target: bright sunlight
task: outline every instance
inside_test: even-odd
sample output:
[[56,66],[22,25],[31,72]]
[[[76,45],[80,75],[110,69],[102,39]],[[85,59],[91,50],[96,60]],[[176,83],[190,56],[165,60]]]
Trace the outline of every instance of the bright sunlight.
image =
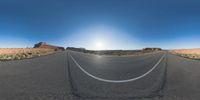
[[105,46],[103,42],[99,41],[95,43],[95,49],[97,50],[101,50],[105,49]]

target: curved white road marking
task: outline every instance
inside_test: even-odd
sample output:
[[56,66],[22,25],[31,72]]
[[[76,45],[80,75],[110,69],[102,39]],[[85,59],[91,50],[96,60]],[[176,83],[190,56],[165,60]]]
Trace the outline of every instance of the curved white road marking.
[[85,70],[79,65],[81,64],[78,64],[76,60],[75,60],[71,54],[69,54],[73,61],[84,73],[93,78],[100,81],[114,83],[123,83],[128,82],[135,81],[144,77],[153,71],[159,64],[163,59],[164,58],[166,54],[164,54],[156,64],[148,71],[142,75],[138,77],[133,78],[124,80],[111,80],[105,79],[98,77],[95,76],[91,74]]

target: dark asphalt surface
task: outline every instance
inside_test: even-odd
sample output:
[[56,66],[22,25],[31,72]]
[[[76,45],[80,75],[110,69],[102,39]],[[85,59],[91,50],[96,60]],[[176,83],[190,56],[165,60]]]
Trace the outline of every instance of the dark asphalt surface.
[[59,53],[47,56],[46,56],[30,59],[16,61],[0,62],[0,100],[63,100],[64,97],[67,100],[70,89],[69,85],[67,69],[67,64],[66,60],[67,56],[65,52],[61,53]]
[[[72,59],[69,59],[70,75],[74,94],[78,95],[83,98],[131,98],[152,97],[161,95],[159,92],[161,91],[163,84],[164,79],[165,67],[166,64],[164,58],[163,60],[152,72],[143,78],[134,81],[119,83],[105,82],[91,77],[86,74],[81,70],[77,66]],[[117,57],[108,57],[104,56],[98,57],[100,56],[93,55],[74,52],[70,52],[70,54],[80,65],[83,69],[84,69],[89,73],[97,77],[99,77],[103,79],[116,80],[125,80],[141,76],[142,75],[148,71],[160,60],[163,55],[163,53],[159,53],[139,56]]]
[[200,61],[198,60],[193,60],[173,55],[168,55],[167,71],[166,89],[165,96],[160,100],[199,100],[200,98]]
[[117,56],[112,57],[114,56],[107,57],[109,56],[101,56],[86,54],[74,52],[70,52],[70,53],[74,58],[81,66],[84,69],[90,73],[98,77],[102,77],[106,79],[117,80],[122,80],[140,76],[151,69],[159,60],[162,56],[164,54],[160,53],[146,55],[134,56],[121,57]]
[[[200,100],[200,61],[188,59],[168,54],[153,71],[144,77],[138,80],[132,82],[120,83],[109,83],[100,81],[93,78],[87,75],[83,72],[77,66],[66,51],[56,54],[30,59],[14,61],[0,62],[0,100]],[[122,80],[137,77],[141,75],[145,72],[152,68],[153,65],[159,60],[162,55],[162,53],[137,56],[119,57],[103,57],[73,52],[69,52],[79,64],[86,70],[93,75],[103,78],[113,80]]]

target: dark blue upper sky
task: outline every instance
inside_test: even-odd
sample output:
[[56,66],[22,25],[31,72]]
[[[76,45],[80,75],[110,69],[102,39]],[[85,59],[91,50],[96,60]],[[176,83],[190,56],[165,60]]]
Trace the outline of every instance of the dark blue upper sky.
[[67,46],[84,47],[90,49],[99,49],[94,47],[99,44],[104,46],[102,49],[134,49],[146,47],[160,47],[168,49],[175,48],[195,48],[200,47],[200,0],[128,0],[0,0],[0,47],[21,47],[32,46],[35,42],[44,41],[56,45]]

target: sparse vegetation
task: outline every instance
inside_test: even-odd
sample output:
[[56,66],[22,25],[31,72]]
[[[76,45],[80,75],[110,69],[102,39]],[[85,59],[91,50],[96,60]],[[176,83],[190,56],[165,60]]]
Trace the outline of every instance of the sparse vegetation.
[[55,53],[55,50],[53,49],[47,49],[41,48],[43,49],[39,48],[1,48],[0,51],[0,60],[4,60],[2,61],[9,60],[16,60],[28,58],[36,57],[49,54],[54,53]]
[[174,54],[187,58],[195,59],[199,59],[200,61],[200,49],[182,49],[178,50],[174,50],[170,51],[173,55]]

